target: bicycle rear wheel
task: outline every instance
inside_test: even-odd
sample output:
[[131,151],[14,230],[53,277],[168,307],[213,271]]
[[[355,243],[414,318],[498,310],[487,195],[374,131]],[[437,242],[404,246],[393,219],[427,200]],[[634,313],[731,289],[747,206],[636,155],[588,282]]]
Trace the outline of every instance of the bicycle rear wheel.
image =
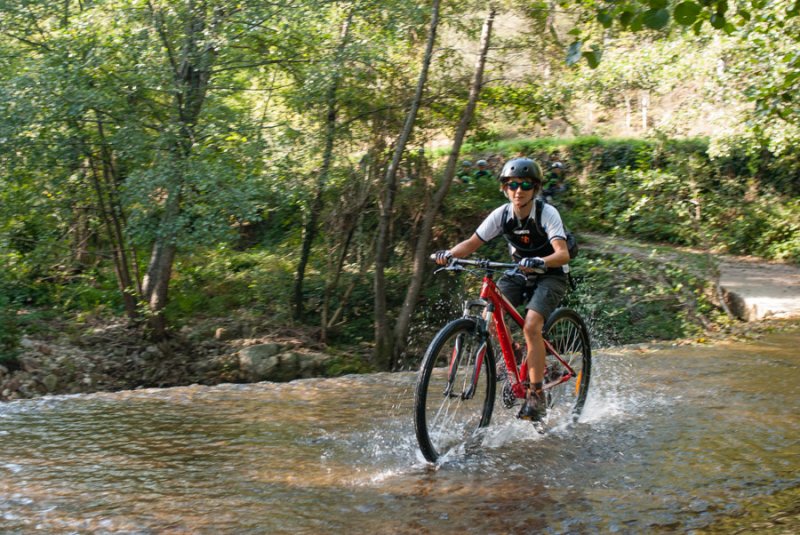
[[[491,419],[495,394],[495,376],[494,357],[491,346],[478,332],[477,321],[471,318],[461,318],[446,325],[434,338],[427,350],[420,367],[415,394],[415,429],[421,452],[427,461],[433,462],[452,449],[466,443],[478,428],[487,426]],[[476,371],[480,372],[475,380]],[[477,365],[483,369],[476,370]]]
[[[548,412],[551,418],[571,418],[574,422],[578,418],[586,401],[591,375],[591,356],[590,337],[583,319],[572,309],[560,308],[551,315],[543,329],[544,337],[575,373],[576,377],[548,389]],[[546,359],[545,384],[556,381],[567,373],[565,366],[548,351]]]

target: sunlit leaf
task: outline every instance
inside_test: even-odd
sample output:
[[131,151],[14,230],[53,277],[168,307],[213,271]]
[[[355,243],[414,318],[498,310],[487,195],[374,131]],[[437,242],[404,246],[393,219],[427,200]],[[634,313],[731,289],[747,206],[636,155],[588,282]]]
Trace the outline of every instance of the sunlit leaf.
[[676,6],[673,13],[674,18],[680,25],[689,26],[693,24],[701,10],[700,6],[694,2],[690,1],[685,1]]
[[607,11],[603,11],[597,14],[597,18],[598,22],[605,28],[610,28],[613,23],[613,18]]
[[596,69],[599,65],[602,57],[602,51],[597,45],[593,45],[591,51],[583,52],[582,56],[586,59],[587,63],[592,69]]
[[721,29],[726,25],[726,20],[724,15],[718,13],[714,13],[710,18],[710,22],[713,27],[717,29]]
[[643,13],[642,20],[646,27],[656,30],[664,28],[669,21],[670,15],[667,9],[662,8],[660,9],[651,9]]
[[630,24],[634,16],[634,12],[630,11],[625,11],[620,15],[619,20],[620,24],[624,27],[628,27]]

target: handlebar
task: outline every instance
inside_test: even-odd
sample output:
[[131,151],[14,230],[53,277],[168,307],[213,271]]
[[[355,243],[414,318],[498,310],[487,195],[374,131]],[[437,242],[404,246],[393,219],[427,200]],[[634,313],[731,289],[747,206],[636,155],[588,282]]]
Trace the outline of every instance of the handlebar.
[[[478,259],[474,260],[452,257],[448,265],[449,266],[441,266],[444,268],[458,266],[474,266],[483,269],[495,270],[520,268],[517,263],[511,263],[495,262],[484,259]],[[435,254],[430,255],[430,260],[435,261]]]

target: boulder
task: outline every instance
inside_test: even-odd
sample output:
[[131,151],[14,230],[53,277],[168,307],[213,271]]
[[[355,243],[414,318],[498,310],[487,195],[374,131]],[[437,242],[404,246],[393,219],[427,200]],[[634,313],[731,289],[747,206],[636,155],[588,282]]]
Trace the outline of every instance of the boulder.
[[58,385],[58,381],[59,381],[57,376],[53,374],[47,374],[42,380],[42,382],[49,393],[55,392]]
[[246,380],[253,381],[271,380],[275,369],[280,365],[279,353],[284,350],[284,346],[274,343],[266,343],[246,347],[239,351],[239,367]]
[[242,349],[239,353],[239,366],[244,378],[249,381],[290,381],[295,379],[319,376],[324,373],[328,360],[333,357],[323,353],[292,351],[286,351],[283,345],[271,343],[251,346]]
[[306,351],[308,352],[288,352],[284,354],[287,365],[293,375],[292,379],[297,378],[309,378],[324,375],[328,362],[332,357],[328,354]]

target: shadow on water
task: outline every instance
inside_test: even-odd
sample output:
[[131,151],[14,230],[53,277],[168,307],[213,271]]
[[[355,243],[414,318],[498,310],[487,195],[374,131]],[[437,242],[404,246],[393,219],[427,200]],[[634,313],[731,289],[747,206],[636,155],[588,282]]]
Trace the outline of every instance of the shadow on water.
[[493,423],[481,436],[481,449],[449,456],[439,467],[426,464],[418,452],[412,422],[414,373],[380,374],[288,383],[176,388],[49,398],[0,405],[0,532],[25,533],[36,530],[51,533],[289,533],[317,531],[395,533],[471,532],[476,533],[709,532],[800,531],[797,499],[800,494],[800,358],[795,334],[774,334],[756,342],[646,350],[629,349],[598,352],[587,406],[578,424],[550,429],[543,435],[498,406]]

